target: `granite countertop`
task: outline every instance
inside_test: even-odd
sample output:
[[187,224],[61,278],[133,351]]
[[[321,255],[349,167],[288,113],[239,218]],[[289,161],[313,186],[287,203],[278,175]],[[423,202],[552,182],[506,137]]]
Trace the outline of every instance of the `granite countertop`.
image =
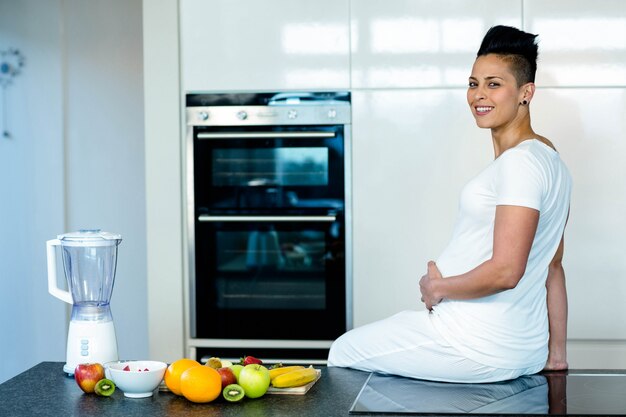
[[[245,399],[237,403],[229,403],[220,398],[209,404],[196,404],[168,392],[155,392],[153,397],[142,399],[128,399],[118,389],[110,398],[84,394],[78,387],[73,378],[67,376],[62,370],[63,362],[43,362],[0,385],[0,416],[20,417],[25,416],[117,416],[217,416],[221,417],[236,416],[269,417],[276,416],[321,417],[348,416],[351,407],[370,374],[352,369],[320,367],[323,375],[306,395],[267,395],[258,399]],[[601,414],[601,410],[622,410],[626,405],[623,399],[623,387],[626,382],[621,380],[620,385],[611,378],[609,390],[594,391],[595,384],[585,388],[592,380],[583,380],[573,385],[579,385],[584,389],[577,394],[565,385],[566,377],[573,376],[577,378],[600,376],[624,376],[625,370],[572,370],[564,372],[543,374],[547,379],[549,412],[558,415],[569,412],[576,416],[575,401],[592,402],[591,411],[582,414]],[[567,404],[567,411],[559,404]],[[589,403],[582,408],[589,409]]]
[[20,417],[25,416],[117,416],[221,416],[261,417],[282,416],[314,417],[329,416],[348,416],[350,408],[370,373],[347,369],[322,367],[322,376],[306,395],[266,395],[258,399],[245,399],[237,403],[228,403],[221,398],[209,404],[196,404],[168,392],[156,392],[154,396],[146,399],[130,399],[125,397],[119,389],[110,397],[83,394],[73,379],[67,376],[62,370],[63,362],[43,362],[0,385],[0,416]]

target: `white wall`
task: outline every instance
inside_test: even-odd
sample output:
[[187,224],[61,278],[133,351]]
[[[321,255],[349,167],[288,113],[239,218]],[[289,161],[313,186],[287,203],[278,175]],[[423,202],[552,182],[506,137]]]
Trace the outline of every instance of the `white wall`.
[[43,360],[60,360],[65,356],[66,310],[63,304],[48,294],[45,253],[45,241],[64,231],[64,170],[62,98],[63,94],[59,28],[60,14],[59,2],[20,1],[2,0],[0,4],[0,50],[6,50],[10,47],[19,49],[27,59],[22,72],[6,90],[7,129],[13,134],[10,139],[0,138],[0,359],[0,383]]
[[142,12],[140,0],[120,0],[104,2],[94,0],[22,1],[0,0],[0,50],[17,46],[27,58],[23,73],[7,91],[8,119],[14,138],[0,141],[0,344],[0,382],[43,360],[64,361],[68,310],[64,304],[47,293],[45,256],[45,241],[65,232],[87,227],[97,227],[122,234],[124,240],[119,249],[117,276],[111,306],[117,332],[119,353],[122,358],[145,358],[148,354],[147,327],[145,198],[142,63]]

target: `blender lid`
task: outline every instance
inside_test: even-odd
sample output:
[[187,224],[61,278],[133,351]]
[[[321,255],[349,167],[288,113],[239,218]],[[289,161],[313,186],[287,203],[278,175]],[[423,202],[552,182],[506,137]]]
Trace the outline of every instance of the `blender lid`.
[[83,244],[88,245],[113,245],[118,244],[121,240],[121,235],[107,232],[102,232],[101,229],[81,229],[81,230],[56,236],[63,244],[78,245]]

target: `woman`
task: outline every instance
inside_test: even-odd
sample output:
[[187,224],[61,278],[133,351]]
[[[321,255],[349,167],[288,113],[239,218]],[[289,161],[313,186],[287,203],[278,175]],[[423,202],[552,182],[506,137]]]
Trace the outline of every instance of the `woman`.
[[567,220],[571,190],[571,177],[551,142],[533,131],[530,121],[529,107],[534,95],[537,52],[536,36],[510,27],[497,26],[490,29],[483,40],[469,78],[467,101],[478,126],[491,129],[495,159],[476,177],[466,184],[461,194],[459,212],[451,240],[437,261],[428,263],[427,272],[420,280],[420,289],[427,311],[404,311],[389,318],[349,331],[334,342],[327,364],[431,380],[454,382],[489,382],[505,380],[546,370],[567,369],[565,345],[566,337],[567,305],[564,276],[561,260],[563,255],[563,234]]

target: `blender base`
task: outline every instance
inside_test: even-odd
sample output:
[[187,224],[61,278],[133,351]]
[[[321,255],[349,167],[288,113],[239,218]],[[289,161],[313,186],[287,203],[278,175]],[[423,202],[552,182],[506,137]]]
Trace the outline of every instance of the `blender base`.
[[117,344],[114,326],[112,321],[79,321],[71,320],[69,326],[66,356],[66,363],[63,368],[63,371],[73,376],[76,365],[83,363],[99,363],[103,365],[108,362],[117,361],[118,357]]

